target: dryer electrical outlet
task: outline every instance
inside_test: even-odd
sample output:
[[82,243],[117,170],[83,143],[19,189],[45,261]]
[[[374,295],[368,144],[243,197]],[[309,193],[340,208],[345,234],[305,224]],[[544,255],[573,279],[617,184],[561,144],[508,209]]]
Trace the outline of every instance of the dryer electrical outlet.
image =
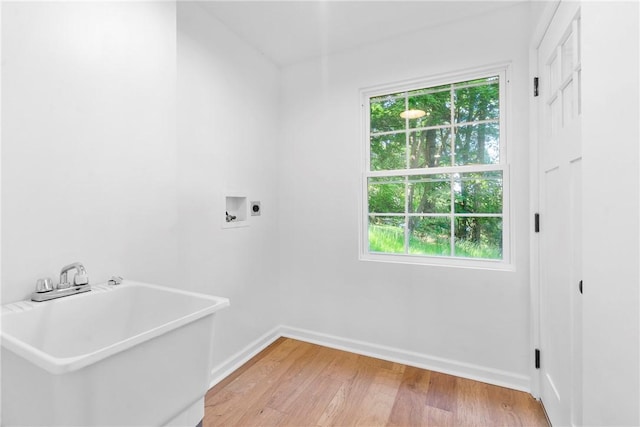
[[251,201],[250,204],[250,208],[251,216],[260,216],[261,214],[261,206],[260,201]]

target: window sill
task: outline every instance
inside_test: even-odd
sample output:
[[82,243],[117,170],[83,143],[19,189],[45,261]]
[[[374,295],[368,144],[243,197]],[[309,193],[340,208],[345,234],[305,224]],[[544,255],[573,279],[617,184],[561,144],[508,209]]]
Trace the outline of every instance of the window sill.
[[447,257],[435,257],[417,256],[398,254],[367,253],[363,254],[361,253],[359,257],[359,261],[367,261],[391,263],[402,264],[432,266],[458,268],[483,270],[504,271],[515,271],[515,265],[501,260],[491,260]]

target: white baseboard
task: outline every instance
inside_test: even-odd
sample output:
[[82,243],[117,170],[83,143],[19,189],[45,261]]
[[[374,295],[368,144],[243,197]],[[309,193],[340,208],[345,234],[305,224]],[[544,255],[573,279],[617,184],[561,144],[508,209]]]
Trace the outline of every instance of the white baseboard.
[[286,337],[384,360],[457,376],[530,393],[530,380],[528,376],[482,366],[423,354],[361,341],[344,338],[336,336],[282,325],[267,333],[230,358],[212,371],[212,387],[280,337]]
[[391,347],[374,344],[296,328],[281,326],[280,331],[281,336],[309,342],[324,346],[398,363],[457,376],[526,392],[530,392],[530,377],[510,372],[428,355],[412,352]]
[[209,389],[210,388],[217,384],[271,344],[277,339],[281,337],[280,331],[282,327],[277,327],[263,335],[235,354],[211,370]]

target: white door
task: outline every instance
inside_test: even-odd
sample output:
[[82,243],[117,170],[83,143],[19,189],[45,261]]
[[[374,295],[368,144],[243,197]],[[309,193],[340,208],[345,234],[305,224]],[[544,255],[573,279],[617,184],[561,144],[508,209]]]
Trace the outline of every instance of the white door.
[[580,10],[578,2],[561,2],[538,48],[539,94],[538,103],[539,131],[540,229],[539,233],[540,303],[540,386],[541,398],[550,420],[554,426],[581,425],[581,295],[579,289],[581,277],[581,179],[580,32]]

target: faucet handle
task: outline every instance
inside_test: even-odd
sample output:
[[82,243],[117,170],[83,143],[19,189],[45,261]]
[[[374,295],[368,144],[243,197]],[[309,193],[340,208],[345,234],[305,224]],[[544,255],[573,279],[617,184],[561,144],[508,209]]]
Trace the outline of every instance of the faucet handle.
[[49,292],[54,290],[54,286],[53,281],[50,277],[45,277],[47,278],[42,278],[37,280],[36,287],[36,293],[42,293]]

